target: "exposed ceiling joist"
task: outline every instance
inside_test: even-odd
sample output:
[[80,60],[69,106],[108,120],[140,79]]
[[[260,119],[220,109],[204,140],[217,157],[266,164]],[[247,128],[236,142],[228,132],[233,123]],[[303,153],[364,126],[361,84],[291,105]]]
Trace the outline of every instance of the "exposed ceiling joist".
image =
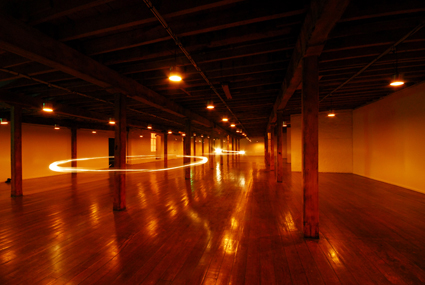
[[8,16],[4,15],[0,19],[0,46],[2,49],[62,71],[69,74],[101,87],[111,93],[122,93],[132,98],[145,104],[181,117],[185,117],[190,118],[198,123],[208,127],[213,126],[209,120],[190,111],[182,107],[170,100],[129,78],[123,76],[111,69],[80,53],[71,48]]
[[329,34],[334,26],[343,14],[350,1],[348,0],[313,0],[304,22],[291,59],[285,78],[269,119],[268,125],[269,125],[276,121],[277,111],[284,109],[287,103],[301,82],[302,74],[302,61],[305,56],[310,55],[320,55],[324,47],[325,42]]

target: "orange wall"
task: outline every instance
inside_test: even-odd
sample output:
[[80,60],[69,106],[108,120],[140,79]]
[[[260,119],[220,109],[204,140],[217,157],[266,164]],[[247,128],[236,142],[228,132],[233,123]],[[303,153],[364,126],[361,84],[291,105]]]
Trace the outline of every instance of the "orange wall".
[[253,142],[250,142],[246,139],[240,139],[241,150],[245,151],[247,156],[264,156],[264,138],[262,137],[254,137],[250,139]]
[[11,177],[10,164],[10,124],[8,125],[0,125],[0,183],[2,183],[7,180],[6,179]]
[[[322,111],[319,115],[319,172],[352,173],[353,169],[352,134],[353,134],[352,119],[352,110],[341,110],[336,112],[336,117],[332,118],[327,117],[327,113]],[[292,160],[291,167],[292,171],[301,171],[301,115],[293,115],[291,118],[291,152]]]
[[[92,134],[92,130],[82,129],[77,129],[77,158],[98,157],[105,157],[109,155],[109,138],[114,138],[114,131],[105,131],[97,130],[96,134]],[[101,169],[108,168],[109,164],[109,159],[107,158],[93,160],[83,161],[77,162],[77,167],[82,167],[92,169]],[[70,136],[66,139],[70,140]]]
[[394,93],[378,101],[353,111],[354,136],[353,145],[354,162],[353,173],[425,193],[425,87],[425,82]]

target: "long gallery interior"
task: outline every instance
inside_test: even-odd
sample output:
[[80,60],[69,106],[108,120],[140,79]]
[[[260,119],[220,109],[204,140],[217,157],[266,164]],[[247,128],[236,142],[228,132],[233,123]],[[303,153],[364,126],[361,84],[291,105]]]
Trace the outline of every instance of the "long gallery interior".
[[176,1],[154,0],[6,0],[0,2],[0,284],[297,284],[425,284],[425,0],[306,0],[292,1],[194,0]]

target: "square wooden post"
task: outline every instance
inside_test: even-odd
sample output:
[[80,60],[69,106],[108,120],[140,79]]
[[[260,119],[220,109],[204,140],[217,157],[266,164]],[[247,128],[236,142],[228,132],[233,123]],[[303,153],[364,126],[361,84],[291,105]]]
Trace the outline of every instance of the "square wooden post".
[[164,168],[167,168],[168,166],[168,133],[166,130],[164,133],[164,138],[163,142],[164,146],[163,148],[164,152]]
[[274,126],[271,127],[270,138],[270,170],[273,171],[275,170],[275,163],[274,148],[275,130]]
[[220,142],[220,148],[222,151],[222,153],[220,155],[220,165],[221,165],[225,164],[223,162],[223,137],[221,137],[219,138]]
[[302,172],[304,200],[304,218],[303,222],[304,228],[304,236],[308,238],[319,238],[319,218],[318,173],[318,123],[319,101],[318,66],[318,56],[310,56],[303,59],[302,90]]
[[201,140],[201,142],[202,146],[201,144],[202,150],[201,148],[202,156],[204,156],[204,138],[202,135]]
[[266,170],[269,171],[270,169],[270,160],[269,147],[269,143],[268,132],[266,132],[264,138],[265,155],[265,160]]
[[[71,159],[76,159],[77,157],[77,128],[73,127],[72,129],[71,127]],[[77,166],[77,161],[72,161],[71,163],[71,167],[74,168],[78,167]],[[71,178],[76,178],[76,176],[77,172],[72,172],[71,176],[73,177]]]
[[279,112],[277,114],[277,167],[276,172],[277,182],[282,182],[283,180],[283,157],[282,153],[283,149],[283,114]]
[[115,94],[115,115],[114,115],[116,123],[115,126],[115,140],[114,163],[115,167],[118,171],[115,172],[115,179],[114,194],[113,209],[117,211],[126,210],[126,174],[124,170],[126,169],[126,152],[127,138],[126,115],[126,95],[120,94]]
[[22,183],[22,108],[19,106],[12,106],[11,109],[11,196],[14,197],[23,196]]
[[230,149],[230,135],[228,135],[226,136],[227,144],[227,165],[229,165],[230,161],[230,151],[229,153]]
[[[186,135],[184,138],[184,164],[190,164],[190,157],[185,157],[191,155],[191,134],[192,136],[191,129],[191,121],[188,119],[187,118],[185,125],[186,129],[185,131]],[[188,180],[190,179],[190,167],[185,167],[185,179]]]

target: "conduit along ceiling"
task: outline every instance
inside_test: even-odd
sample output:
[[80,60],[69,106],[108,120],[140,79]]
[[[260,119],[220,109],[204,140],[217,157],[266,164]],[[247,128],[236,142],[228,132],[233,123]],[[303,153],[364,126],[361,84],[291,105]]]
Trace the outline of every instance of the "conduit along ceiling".
[[[195,131],[206,132],[213,124],[231,133],[238,127],[251,136],[262,136],[277,110],[282,111],[286,120],[293,114],[301,113],[301,87],[296,78],[297,59],[300,55],[300,44],[319,45],[320,109],[352,109],[371,102],[402,88],[406,88],[425,79],[425,4],[424,0],[411,0],[293,1],[188,0],[184,1],[100,0],[94,1],[20,0],[14,1],[2,1],[0,23],[0,117],[9,118],[9,104],[24,105],[23,122],[54,124],[92,128],[107,128],[108,117],[113,117],[114,94],[121,93],[128,95],[128,121],[130,126],[145,128],[149,123],[158,130],[184,131],[185,118],[191,118]],[[404,76],[405,85],[395,88],[389,85],[395,70],[396,60],[398,72]],[[172,66],[178,66],[184,79],[179,83],[169,82],[168,75]],[[48,115],[40,111],[43,102],[52,102],[55,113]],[[216,107],[210,111],[206,107],[211,99]],[[320,40],[319,44],[310,42],[316,35]],[[230,119],[228,123],[220,122],[225,115]],[[230,123],[236,123],[236,128],[230,128]]]

